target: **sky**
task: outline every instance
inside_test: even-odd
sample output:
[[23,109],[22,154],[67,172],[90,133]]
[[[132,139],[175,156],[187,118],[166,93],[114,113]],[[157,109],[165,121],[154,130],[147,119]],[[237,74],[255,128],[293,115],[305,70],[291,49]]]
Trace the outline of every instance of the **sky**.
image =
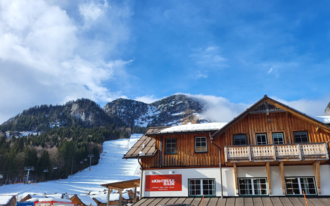
[[0,5],[0,123],[33,106],[44,104],[60,104],[80,98],[90,98],[102,106],[117,98],[129,98],[149,103],[177,93],[182,93],[205,99],[216,108],[234,111],[235,115],[260,99],[266,94],[271,97],[311,115],[324,115],[324,110],[330,100],[329,80],[330,74],[330,1],[269,1],[211,0],[206,2],[194,0],[143,1],[123,0],[47,0],[1,0]]

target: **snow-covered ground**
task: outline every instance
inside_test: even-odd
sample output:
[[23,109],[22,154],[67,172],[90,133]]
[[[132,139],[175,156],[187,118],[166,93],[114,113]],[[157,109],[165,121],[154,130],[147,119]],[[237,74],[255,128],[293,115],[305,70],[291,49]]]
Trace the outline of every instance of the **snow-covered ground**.
[[17,184],[0,186],[0,194],[10,193],[14,193],[18,194],[18,199],[19,199],[28,194],[53,194],[57,193],[78,194],[86,194],[90,193],[92,198],[94,196],[103,199],[103,196],[107,196],[103,192],[105,188],[101,186],[101,184],[134,179],[139,179],[139,165],[136,159],[127,159],[129,160],[122,159],[123,155],[130,149],[143,134],[133,134],[129,141],[126,139],[107,141],[103,143],[103,152],[99,161],[98,165],[92,166],[90,172],[88,168],[67,178],[69,179],[64,179],[35,184]]

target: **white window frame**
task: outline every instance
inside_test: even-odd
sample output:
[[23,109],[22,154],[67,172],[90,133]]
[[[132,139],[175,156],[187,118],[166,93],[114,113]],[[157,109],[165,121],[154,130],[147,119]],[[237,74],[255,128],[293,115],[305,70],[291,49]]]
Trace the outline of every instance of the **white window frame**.
[[[238,188],[239,192],[239,195],[244,196],[253,196],[251,195],[255,196],[253,195],[261,196],[265,196],[269,195],[268,185],[268,181],[267,178],[263,177],[259,177],[255,178],[256,177],[250,178],[241,177],[237,178],[237,182],[239,183],[239,179],[243,179],[250,180],[251,187],[252,193],[253,194],[241,194],[240,188]],[[253,179],[254,180],[255,179],[265,179],[266,181],[265,180],[267,194],[255,194],[254,183]]]
[[[198,136],[200,137],[195,137],[195,152],[198,153],[204,153],[208,151],[207,142],[207,138],[206,137],[202,137]],[[196,146],[197,142],[197,138],[204,138],[205,140],[206,146],[206,150],[204,151],[196,151],[197,145]],[[202,149],[202,146],[198,146],[201,147]]]
[[[193,179],[188,179],[188,196],[191,197],[201,196],[205,195],[203,193],[203,180],[213,180],[213,185],[214,189],[211,190],[214,191],[214,194],[210,195],[206,195],[207,197],[211,197],[216,196],[216,183],[215,179],[209,178],[205,178],[201,179],[197,178],[198,179],[192,178]],[[201,194],[197,195],[191,195],[190,192],[190,180],[199,180],[200,182],[200,190]]]
[[285,189],[286,195],[291,196],[299,195],[303,195],[303,193],[301,185],[301,180],[299,179],[304,178],[313,178],[313,181],[315,190],[315,194],[306,194],[305,192],[305,195],[317,195],[318,193],[316,185],[315,177],[311,176],[307,177],[309,176],[305,176],[301,177],[285,177],[285,180],[288,178],[297,178],[298,182],[299,192],[301,194],[287,194],[287,187],[286,180],[285,183]]
[[[259,133],[257,134],[256,135],[256,144],[259,145],[267,145],[268,144],[268,140],[267,135],[266,133]],[[260,143],[264,143],[262,142],[259,143],[258,141],[258,136],[262,136],[260,135],[264,135],[265,137],[266,142],[264,142],[266,144],[260,144]]]

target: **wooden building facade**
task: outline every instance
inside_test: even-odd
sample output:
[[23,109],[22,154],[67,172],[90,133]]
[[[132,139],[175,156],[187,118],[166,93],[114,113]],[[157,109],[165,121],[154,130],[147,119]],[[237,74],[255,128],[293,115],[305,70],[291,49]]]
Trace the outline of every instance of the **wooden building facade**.
[[[141,140],[137,142],[123,158],[138,158],[143,172],[141,176],[142,184],[142,197],[184,196],[185,197],[202,195],[217,196],[236,196],[257,195],[266,196],[300,195],[304,192],[308,195],[330,195],[330,181],[326,177],[330,175],[329,154],[330,127],[325,124],[266,96],[228,123],[194,125],[170,127],[150,128]],[[172,178],[177,178],[182,189],[160,186],[153,183]],[[209,180],[211,182],[203,184]]]

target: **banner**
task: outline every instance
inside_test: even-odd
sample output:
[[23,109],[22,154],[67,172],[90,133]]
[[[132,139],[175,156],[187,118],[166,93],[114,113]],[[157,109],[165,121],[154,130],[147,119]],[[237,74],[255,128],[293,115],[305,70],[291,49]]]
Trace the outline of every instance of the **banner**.
[[146,175],[145,187],[145,191],[182,191],[182,175],[180,174],[175,174],[173,175]]

